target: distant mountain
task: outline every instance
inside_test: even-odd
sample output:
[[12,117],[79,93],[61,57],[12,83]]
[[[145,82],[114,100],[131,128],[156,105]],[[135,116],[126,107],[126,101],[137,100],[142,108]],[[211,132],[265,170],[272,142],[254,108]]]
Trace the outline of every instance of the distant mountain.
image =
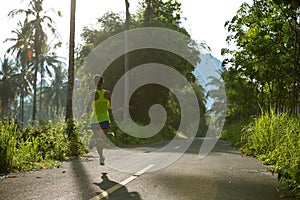
[[206,79],[210,76],[219,76],[217,72],[218,71],[222,71],[222,62],[218,59],[209,53],[204,53],[206,54],[201,53],[200,56],[201,61],[199,62],[195,68],[194,73],[195,76],[199,79],[199,83],[205,88],[206,86],[205,82],[207,81]]
[[[212,76],[219,79],[221,78],[219,71],[222,71],[222,62],[218,59],[209,53],[204,53],[206,54],[200,54],[200,59],[201,59],[200,63],[198,63],[194,71],[194,75],[198,78],[199,84],[208,92],[209,89],[208,88],[207,84],[210,80],[211,75]],[[209,110],[213,102],[213,101],[210,97],[209,99],[208,97],[206,106],[208,110]]]
[[218,68],[218,70],[222,70],[222,62],[218,59],[209,53],[202,54],[201,52],[200,57],[201,60],[200,63],[196,66],[202,68],[207,66],[208,64],[211,65],[216,65],[214,66]]

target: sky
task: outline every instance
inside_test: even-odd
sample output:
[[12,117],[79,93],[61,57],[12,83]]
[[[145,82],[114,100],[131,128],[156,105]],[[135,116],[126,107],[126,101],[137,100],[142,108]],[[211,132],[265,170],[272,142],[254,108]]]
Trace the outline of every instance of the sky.
[[[225,22],[232,19],[238,9],[243,2],[251,3],[253,0],[178,0],[182,5],[182,9],[183,25],[191,35],[192,38],[198,42],[205,41],[211,49],[211,54],[222,61],[221,48],[228,47],[225,41],[228,34],[224,26]],[[125,6],[124,0],[77,0],[76,15],[76,44],[80,43],[80,35],[82,32],[84,26],[92,25],[96,23],[96,18],[100,17],[108,11],[112,11],[124,14]],[[57,51],[57,55],[67,58],[68,48],[69,29],[70,7],[70,0],[44,0],[45,3],[44,8],[62,11],[63,17],[56,17],[56,12],[49,10],[48,15],[52,17],[56,24],[57,31],[60,35],[60,38],[63,43],[62,47]],[[0,11],[0,22],[1,26],[0,37],[0,59],[3,59],[3,56],[7,48],[11,46],[14,43],[2,43],[6,38],[15,37],[11,32],[12,30],[17,28],[17,22],[22,19],[21,17],[12,19],[7,16],[10,11],[14,9],[25,8],[27,7],[29,0],[0,0],[1,4]],[[137,10],[138,6],[138,0],[130,0],[130,11],[133,12]]]

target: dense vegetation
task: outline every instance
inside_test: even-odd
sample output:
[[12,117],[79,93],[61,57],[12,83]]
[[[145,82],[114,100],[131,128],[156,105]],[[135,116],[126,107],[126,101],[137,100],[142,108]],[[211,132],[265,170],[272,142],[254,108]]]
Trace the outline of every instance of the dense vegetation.
[[229,140],[235,145],[237,145],[247,154],[253,155],[260,159],[266,164],[273,166],[271,169],[278,173],[281,181],[285,186],[286,184],[293,194],[299,197],[300,178],[299,177],[300,165],[299,158],[300,130],[299,125],[300,101],[300,66],[299,57],[300,41],[299,37],[300,33],[300,6],[299,1],[279,0],[253,0],[252,6],[246,3],[242,4],[234,17],[224,24],[230,34],[227,38],[228,43],[234,43],[237,47],[233,49],[223,49],[223,54],[228,56],[223,62],[224,68],[223,76],[226,85],[228,104],[227,120],[222,134],[222,138]]
[[236,45],[237,49],[223,49],[223,54],[229,56],[224,60],[225,70],[223,77],[226,82],[227,95],[229,102],[229,114],[238,118],[245,116],[260,114],[260,109],[267,110],[272,107],[276,112],[288,112],[291,114],[295,114],[299,113],[300,74],[299,65],[299,50],[300,46],[299,33],[300,26],[299,17],[299,4],[288,4],[278,1],[278,4],[272,1],[253,0],[253,5],[243,4],[232,19],[224,24],[230,34],[227,38],[228,43],[232,43]]
[[299,198],[300,190],[300,141],[299,133],[300,131],[300,124],[299,117],[290,117],[286,114],[280,114],[276,115],[272,110],[270,113],[264,113],[255,119],[254,122],[249,125],[244,129],[242,137],[242,150],[247,154],[253,155],[259,158],[264,164],[273,166],[271,170],[278,173],[280,181],[282,181],[284,185],[291,189],[293,194],[297,195]]
[[[88,99],[85,97],[75,96],[82,91],[74,90],[73,102],[82,104],[82,112],[74,116],[67,103],[70,96],[70,89],[74,84],[72,75],[77,74],[75,84],[81,84],[86,85],[85,89],[94,90],[94,86],[91,82],[92,74],[86,74],[81,67],[84,60],[94,47],[106,39],[116,34],[129,29],[151,26],[170,28],[189,36],[188,32],[181,26],[181,4],[177,1],[142,1],[138,13],[129,13],[127,1],[126,8],[126,17],[117,13],[109,12],[98,18],[93,26],[85,27],[82,31],[82,42],[72,54],[76,55],[74,62],[74,69],[70,69],[71,63],[67,69],[63,58],[56,54],[56,50],[61,44],[58,37],[51,14],[57,14],[61,15],[60,11],[51,13],[44,7],[43,0],[29,0],[28,9],[16,9],[7,14],[11,17],[19,15],[24,16],[24,21],[18,22],[17,28],[12,31],[12,37],[5,40],[12,45],[4,56],[1,63],[0,86],[1,95],[0,99],[1,131],[1,157],[6,158],[1,165],[1,171],[5,172],[16,169],[28,169],[40,166],[36,163],[47,163],[56,160],[62,160],[68,157],[79,155],[86,152],[85,147],[91,135],[91,130],[87,130],[89,118],[85,112],[85,106]],[[120,130],[113,121],[111,130],[116,135],[110,140],[117,145],[139,144],[162,140],[171,139],[176,135],[176,130],[180,121],[180,108],[176,99],[172,92],[165,88],[155,84],[149,84],[135,92],[130,101],[130,111],[133,119],[140,125],[145,125],[149,123],[148,109],[152,104],[161,104],[167,109],[168,118],[164,128],[155,136],[144,139],[132,137]],[[187,43],[187,50],[193,61],[192,64],[169,52],[152,49],[130,52],[127,56],[129,69],[142,64],[151,62],[172,66],[186,78],[195,89],[201,112],[206,113],[205,104],[205,92],[198,82],[193,73],[195,64],[200,61],[198,47],[191,38]],[[117,81],[124,73],[125,55],[115,60],[104,74],[104,77],[108,77],[105,82],[105,88],[112,90]],[[204,114],[200,122],[199,136],[204,134],[207,127]],[[16,156],[16,151],[25,156]]]
[[[56,48],[61,45],[51,16],[43,6],[43,0],[29,0],[28,10],[13,10],[8,15],[12,17],[19,15],[24,16],[24,20],[17,23],[17,28],[12,31],[12,36],[5,41],[13,44],[1,60],[0,83],[0,168],[2,173],[17,170],[23,170],[57,165],[55,161],[82,154],[86,152],[85,146],[92,132],[87,130],[88,118],[83,109],[74,120],[68,99],[72,101],[73,84],[82,84],[93,91],[94,87],[91,83],[92,74],[86,74],[81,67],[87,55],[100,43],[110,37],[125,30],[151,26],[168,28],[189,36],[188,32],[181,24],[181,4],[176,0],[142,0],[140,9],[135,13],[129,13],[129,1],[126,1],[126,15],[109,12],[97,19],[94,25],[85,27],[81,34],[82,41],[74,53],[70,47],[70,58],[76,54],[75,60],[70,59],[68,70],[60,55],[56,55]],[[234,49],[222,49],[225,58],[221,72],[226,88],[228,106],[225,126],[221,137],[240,147],[245,154],[256,156],[271,167],[273,171],[279,173],[279,178],[292,192],[295,196],[299,196],[300,164],[299,155],[300,133],[299,117],[300,103],[300,5],[298,0],[254,0],[251,5],[244,3],[232,19],[225,23],[225,27],[229,33],[226,41],[235,45]],[[124,74],[125,64],[131,69],[145,63],[161,63],[172,67],[186,77],[196,92],[202,117],[199,124],[199,136],[204,135],[207,129],[207,111],[205,107],[205,92],[193,74],[195,65],[200,62],[199,50],[191,38],[187,43],[193,62],[192,64],[171,53],[154,49],[145,49],[131,52],[115,60],[104,73],[106,77],[105,88],[112,90],[119,78]],[[180,107],[174,95],[166,88],[151,83],[136,91],[130,101],[130,111],[134,120],[141,125],[149,124],[148,110],[150,106],[158,103],[166,108],[169,118],[160,133],[151,138],[141,139],[128,136],[117,127],[112,120],[112,129],[115,135],[111,140],[117,145],[145,143],[173,138],[180,119]],[[75,102],[84,105],[87,99],[75,95],[83,91],[74,91]],[[225,102],[218,100],[217,89],[214,107]],[[75,71],[79,78],[73,81]],[[69,120],[63,121],[64,116]]]
[[[12,119],[5,122],[0,121],[0,173],[4,173],[19,170],[30,170],[38,168],[52,167],[61,165],[56,161],[61,161],[76,155],[84,154],[86,151],[81,142],[79,144],[77,140],[71,140],[66,133],[66,124],[63,122],[48,122],[35,127],[29,126],[25,128],[22,128]],[[73,130],[74,134],[77,133],[77,130]]]

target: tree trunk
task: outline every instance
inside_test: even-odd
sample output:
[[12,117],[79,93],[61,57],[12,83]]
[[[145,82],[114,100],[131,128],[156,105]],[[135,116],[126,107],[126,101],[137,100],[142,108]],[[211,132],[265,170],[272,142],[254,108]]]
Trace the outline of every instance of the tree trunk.
[[126,11],[126,15],[125,28],[127,30],[129,30],[130,20],[130,16],[129,9],[130,5],[128,0],[125,0]]
[[20,100],[20,122],[22,125],[23,127],[24,121],[24,99],[26,87],[25,88],[26,83],[25,85],[25,78],[24,80],[25,74],[25,70],[24,68],[26,67],[22,66],[21,74],[22,78],[21,82],[21,86],[20,91],[21,89]]
[[146,0],[147,7],[146,8],[144,18],[144,26],[146,27],[151,25],[150,22],[151,15],[152,13],[152,0]]
[[76,0],[71,0],[71,4],[70,23],[70,29],[69,48],[69,58],[68,77],[68,89],[67,98],[66,113],[66,117],[65,119],[66,121],[74,119],[73,118],[72,105],[72,101],[74,82],[74,59],[75,39],[75,18],[76,4]]
[[22,92],[21,90],[21,95],[20,110],[20,121],[23,127],[24,119],[24,90],[25,89],[21,88]]
[[34,73],[33,91],[33,101],[32,118],[32,125],[34,125],[36,118],[36,108],[37,90],[37,76],[39,61],[40,50],[39,37],[39,27],[40,26],[36,25],[35,32],[35,56]]
[[44,71],[43,73],[43,66],[44,68],[43,63],[41,63],[41,78],[40,87],[39,102],[39,118],[43,117],[42,116],[42,95],[43,81],[44,76],[43,75]]
[[299,76],[298,78],[299,69],[298,71],[299,65],[299,49],[298,34],[297,29],[298,31],[297,21],[297,17],[299,16],[295,16],[294,25],[294,40],[293,65],[293,86],[292,104],[291,106],[292,106],[291,110],[293,114],[296,114],[297,112],[297,108],[296,110],[298,99],[298,84],[297,84]]
[[[123,119],[125,122],[129,115],[129,100],[128,96],[129,86],[129,79],[128,75],[126,75],[124,81],[124,91],[125,89],[124,96],[124,106]],[[125,34],[125,50],[124,48],[125,54],[125,63],[124,74],[126,74],[129,70],[129,56],[127,52],[128,50],[128,36],[129,35]],[[130,17],[129,8],[130,4],[129,4],[128,0],[125,0],[126,12],[125,29],[127,32],[129,29]]]

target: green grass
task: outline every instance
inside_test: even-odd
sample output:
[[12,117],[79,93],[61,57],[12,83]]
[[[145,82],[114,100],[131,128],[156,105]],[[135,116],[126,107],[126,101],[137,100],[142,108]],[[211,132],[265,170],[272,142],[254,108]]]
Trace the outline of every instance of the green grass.
[[8,172],[13,168],[14,164],[13,164],[15,152],[16,152],[16,145],[17,131],[17,126],[16,128],[15,124],[8,124],[10,123],[4,124],[4,123],[0,121],[0,172]]
[[234,146],[238,146],[244,154],[257,157],[260,160],[266,165],[270,165],[271,170],[279,174],[279,183],[287,189],[289,195],[300,198],[300,117],[290,116],[285,113],[277,114],[272,110],[269,112],[265,112],[261,115],[253,119],[236,121],[226,121],[220,138],[231,142]]
[[[8,124],[0,120],[0,173],[8,173],[16,170],[19,171],[26,171],[39,168],[47,168],[57,166],[59,162],[71,157],[85,154],[87,151],[85,147],[87,146],[93,133],[88,127],[89,116],[83,116],[79,122],[73,121],[68,122],[70,126],[69,126],[63,121],[44,121],[35,127],[30,126],[23,128],[18,127],[16,123],[12,120]],[[165,126],[159,133],[152,137],[146,138],[140,138],[131,136],[121,131],[117,125],[112,121],[110,131],[114,132],[114,136],[108,135],[111,142],[118,146],[134,145],[139,144],[151,143],[164,140],[172,139],[176,134],[175,130],[170,126]]]
[[0,122],[0,173],[8,173],[16,170],[19,171],[26,171],[39,168],[47,168],[61,165],[60,161],[64,160],[70,157],[85,154],[86,150],[80,140],[75,124],[70,132],[67,132],[67,128],[66,123],[58,121],[59,122],[50,122],[34,127],[21,128],[12,120],[8,123]]
[[274,172],[279,173],[281,183],[289,189],[294,196],[300,198],[300,121],[299,117],[292,117],[284,113],[282,114],[275,114],[272,110],[268,113],[264,113],[258,117],[243,130],[241,141],[243,145],[241,149],[244,153],[255,156],[261,160],[265,164],[274,166],[273,167]]

